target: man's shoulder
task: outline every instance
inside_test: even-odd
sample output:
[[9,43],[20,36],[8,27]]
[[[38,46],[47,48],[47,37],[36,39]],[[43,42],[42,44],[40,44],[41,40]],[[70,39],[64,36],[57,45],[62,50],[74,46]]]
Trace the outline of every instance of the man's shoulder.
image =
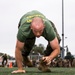
[[45,27],[47,28],[51,28],[52,27],[51,22],[47,19],[45,19],[44,22]]

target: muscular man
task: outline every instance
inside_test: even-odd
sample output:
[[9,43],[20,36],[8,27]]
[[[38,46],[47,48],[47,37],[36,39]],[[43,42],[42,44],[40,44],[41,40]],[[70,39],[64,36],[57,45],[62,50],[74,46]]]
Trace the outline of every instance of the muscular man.
[[27,63],[30,63],[30,61],[27,56],[28,56],[31,50],[35,43],[36,37],[39,38],[41,36],[43,36],[48,42],[48,44],[45,52],[44,53],[44,57],[41,59],[45,61],[44,62],[48,63],[47,64],[51,62],[55,57],[59,55],[60,51],[59,40],[57,37],[56,33],[53,28],[52,25],[52,23],[41,13],[38,11],[34,10],[29,12],[28,11],[25,15],[24,14],[20,20],[18,28],[19,28],[17,35],[17,39],[15,51],[15,57],[17,62],[18,70],[13,71],[12,73],[26,72],[23,68],[22,63],[23,61],[26,65],[30,65],[29,66],[31,65]]

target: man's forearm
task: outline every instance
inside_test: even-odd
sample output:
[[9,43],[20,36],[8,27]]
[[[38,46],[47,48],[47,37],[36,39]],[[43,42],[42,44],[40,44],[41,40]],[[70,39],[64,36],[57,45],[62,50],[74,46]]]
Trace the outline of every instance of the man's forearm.
[[15,54],[17,65],[19,70],[23,69],[22,62],[22,57],[21,50],[20,50],[16,48]]
[[60,53],[60,49],[55,49],[49,56],[52,61],[56,56],[58,56]]

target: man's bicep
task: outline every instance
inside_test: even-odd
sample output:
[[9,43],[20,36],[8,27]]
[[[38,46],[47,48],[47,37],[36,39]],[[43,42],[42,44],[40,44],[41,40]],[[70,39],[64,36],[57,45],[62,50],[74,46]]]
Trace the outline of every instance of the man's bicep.
[[50,42],[50,46],[51,46],[53,50],[56,49],[60,48],[59,47],[59,45],[57,37],[55,37],[55,39]]
[[24,45],[24,42],[20,42],[18,39],[16,43],[16,48],[21,49],[23,49]]

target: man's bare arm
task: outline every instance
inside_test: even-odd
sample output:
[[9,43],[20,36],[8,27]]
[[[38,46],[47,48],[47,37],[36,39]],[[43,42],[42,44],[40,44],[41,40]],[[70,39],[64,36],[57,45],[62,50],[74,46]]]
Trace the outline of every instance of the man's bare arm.
[[49,56],[47,56],[43,57],[44,61],[45,62],[50,63],[56,56],[60,54],[60,48],[57,38],[56,38],[50,42],[50,46],[52,47],[53,51]]
[[56,56],[60,54],[60,44],[59,46],[58,39],[56,37],[54,40],[50,42],[50,46],[52,47],[53,51],[50,55],[51,58],[52,56],[52,59],[51,60],[55,58]]
[[23,43],[18,40],[17,40],[15,53],[15,57],[17,62],[17,65],[19,70],[23,69],[22,64],[22,57],[21,50],[23,49],[24,45],[24,43]]

